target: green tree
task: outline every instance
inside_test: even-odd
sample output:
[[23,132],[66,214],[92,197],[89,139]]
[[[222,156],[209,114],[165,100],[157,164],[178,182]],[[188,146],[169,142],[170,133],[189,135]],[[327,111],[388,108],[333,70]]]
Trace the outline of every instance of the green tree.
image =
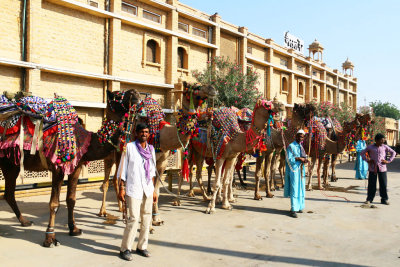
[[355,115],[355,111],[348,105],[345,103],[341,103],[340,105],[334,104],[330,102],[319,102],[321,103],[316,103],[317,107],[317,116],[323,117],[327,117],[336,118],[341,124],[342,126],[345,121],[349,122],[354,119]]
[[374,113],[376,116],[392,118],[396,120],[399,120],[400,118],[400,110],[394,105],[388,102],[383,103],[380,101],[374,101],[376,102],[371,102],[370,105],[373,109]]
[[253,109],[256,101],[261,95],[257,87],[259,75],[253,68],[248,68],[246,73],[243,72],[241,65],[229,61],[229,58],[219,57],[214,57],[211,61],[207,62],[207,68],[202,71],[196,70],[192,72],[197,81],[203,84],[212,84],[218,92],[217,105],[229,107],[234,106],[240,109],[245,107]]

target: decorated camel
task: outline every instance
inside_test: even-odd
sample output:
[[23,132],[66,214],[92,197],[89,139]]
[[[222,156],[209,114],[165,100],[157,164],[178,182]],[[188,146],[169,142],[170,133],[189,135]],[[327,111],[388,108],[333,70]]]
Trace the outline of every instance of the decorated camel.
[[[356,141],[365,136],[369,131],[370,126],[372,122],[370,114],[366,114],[362,115],[360,114],[356,114],[356,118],[359,124],[359,126],[348,134],[350,139]],[[331,161],[330,166],[331,164],[331,182],[337,181],[336,172],[335,173],[336,162],[338,157],[338,153],[333,153],[331,157],[325,157],[323,164],[323,177],[325,181],[328,176],[329,161]],[[337,120],[333,118],[332,120],[334,129],[328,135],[329,138],[335,141],[337,140],[337,133],[339,136],[344,135],[340,132],[343,132],[343,128]],[[340,153],[343,151],[337,151]]]
[[[196,178],[203,192],[205,191],[202,185],[201,172],[203,163],[205,157],[212,157],[216,163],[216,176],[213,187],[213,192],[206,213],[210,214],[215,212],[215,204],[217,199],[222,201],[222,208],[227,209],[233,208],[230,203],[235,201],[233,194],[232,187],[233,171],[236,158],[240,152],[252,153],[255,147],[262,142],[262,133],[266,123],[271,113],[276,111],[272,102],[262,99],[258,99],[254,109],[251,126],[249,130],[245,132],[240,131],[235,112],[231,109],[227,108],[221,108],[212,112],[211,117],[211,123],[207,130],[202,131],[200,130],[197,138],[193,139],[193,152],[195,153],[196,167]],[[225,169],[222,175],[222,165],[225,164]]]
[[[280,155],[282,150],[294,141],[296,132],[300,129],[305,127],[306,122],[313,116],[315,110],[315,106],[311,104],[295,104],[293,110],[292,119],[287,121],[287,126],[282,126],[278,128],[271,127],[270,135],[266,134],[266,142],[267,149],[261,156],[257,158],[256,164],[255,181],[255,191],[254,200],[261,200],[262,198],[259,192],[261,171],[261,167],[264,161],[264,171],[263,175],[265,179],[266,187],[266,197],[271,198],[274,196],[271,191],[275,190],[273,180],[275,173],[277,159]],[[284,186],[283,177],[281,174],[282,184]]]
[[52,172],[52,191],[50,201],[50,216],[44,243],[44,247],[52,247],[60,244],[56,239],[54,227],[56,213],[59,207],[59,198],[64,175],[68,175],[67,198],[69,235],[74,236],[80,235],[82,231],[76,226],[74,216],[74,208],[76,200],[76,188],[82,165],[89,161],[104,159],[110,152],[114,150],[120,135],[119,122],[131,104],[137,103],[139,96],[135,90],[126,91],[124,99],[116,98],[115,94],[107,92],[108,99],[106,112],[107,117],[98,133],[87,132],[77,121],[76,112],[66,99],[57,96],[49,103],[42,98],[30,96],[11,100],[1,96],[0,107],[2,118],[4,137],[0,143],[1,147],[0,154],[0,167],[5,178],[5,199],[13,210],[22,226],[29,226],[33,223],[25,219],[19,209],[15,199],[15,193],[16,181],[19,174],[23,175],[23,168],[30,171],[44,171],[48,170]]
[[[213,98],[216,96],[216,92],[214,88],[210,86],[201,86],[195,83],[194,85],[183,82],[183,88],[182,110],[179,112],[177,122],[174,126],[167,123],[163,123],[159,130],[158,144],[156,150],[156,163],[157,171],[161,179],[169,161],[167,161],[171,151],[181,148],[186,148],[189,141],[194,133],[197,122],[197,114],[196,109],[202,105],[207,98]],[[106,216],[106,207],[105,202],[111,168],[115,162],[118,165],[121,154],[116,152],[113,156],[108,158],[105,162],[105,176],[102,187],[103,191],[103,200],[99,215],[100,216]],[[163,222],[160,217],[158,210],[158,199],[157,202],[153,204],[153,225],[161,225]],[[162,185],[158,178],[155,186],[155,190],[158,196],[161,184]],[[117,180],[117,175],[115,174],[113,179],[114,187],[118,191]],[[165,118],[163,117],[157,120],[159,124]],[[144,105],[142,109],[146,110],[149,106]],[[119,202],[120,211],[122,211],[122,204]],[[134,123],[138,118],[133,118]]]
[[[236,114],[240,130],[244,132],[249,129],[251,123],[253,111],[247,108],[240,109],[240,110],[234,107],[231,107]],[[208,175],[207,191],[205,191],[202,183],[198,186],[200,186],[203,198],[205,201],[209,201],[210,199],[207,194],[211,194],[211,181],[212,171],[215,170],[215,163],[212,157],[210,158],[206,158],[205,161],[207,165]],[[194,157],[192,144],[189,144],[188,154],[189,162],[189,193],[187,194],[190,198],[195,196],[193,184],[193,167],[196,161]],[[240,174],[240,170],[242,169],[242,165],[245,158],[245,153],[242,152],[238,155],[235,167],[236,171]],[[180,202],[179,198],[181,191],[181,187],[183,182],[183,178],[184,177],[180,176],[178,182],[178,189],[177,194],[178,198],[175,199],[173,203],[174,206],[179,206]],[[199,125],[206,123],[208,119],[206,115],[205,117],[199,119]],[[247,186],[246,185],[240,175],[239,176],[240,182],[243,187]]]
[[[308,170],[308,174],[309,178],[307,186],[307,190],[312,190],[311,182],[313,174],[314,167],[316,162],[318,162],[317,167],[318,189],[322,190],[323,188],[321,185],[321,174],[320,172],[323,160],[329,154],[338,154],[342,152],[346,147],[346,140],[351,132],[361,125],[357,117],[350,122],[345,122],[343,126],[343,131],[337,131],[336,133],[337,141],[334,141],[329,138],[327,131],[324,126],[320,121],[314,119],[310,121],[309,130],[305,136],[303,144],[305,151],[311,158],[311,163]],[[324,178],[324,185],[327,186],[328,184],[326,175]]]

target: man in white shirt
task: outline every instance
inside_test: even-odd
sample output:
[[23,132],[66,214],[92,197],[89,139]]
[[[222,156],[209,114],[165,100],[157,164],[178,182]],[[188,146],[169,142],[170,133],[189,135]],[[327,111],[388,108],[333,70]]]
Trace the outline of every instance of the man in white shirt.
[[120,252],[120,257],[128,261],[133,259],[131,252],[133,243],[135,238],[138,226],[139,220],[141,220],[140,233],[137,246],[136,253],[145,257],[151,256],[147,250],[149,231],[151,221],[152,209],[152,203],[157,200],[157,196],[154,191],[156,163],[154,147],[146,142],[149,136],[149,129],[146,124],[140,123],[136,127],[136,141],[128,143],[126,147],[126,151],[122,156],[118,171],[121,178],[119,197],[124,202],[126,196],[126,207],[128,215],[126,226],[123,236]]

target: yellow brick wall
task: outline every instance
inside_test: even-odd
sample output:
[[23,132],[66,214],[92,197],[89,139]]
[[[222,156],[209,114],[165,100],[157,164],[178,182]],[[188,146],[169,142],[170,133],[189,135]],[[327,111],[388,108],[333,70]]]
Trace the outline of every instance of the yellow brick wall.
[[254,71],[256,71],[259,76],[258,80],[258,84],[255,86],[257,87],[259,92],[261,93],[262,97],[265,97],[265,91],[264,93],[265,87],[265,83],[266,79],[265,75],[266,77],[265,67],[264,67],[260,65],[254,64]]
[[236,62],[237,60],[237,53],[238,49],[237,44],[237,38],[235,37],[222,32],[221,31],[220,47],[221,45],[220,51],[220,55],[230,59],[231,61]]
[[257,45],[250,43],[249,44],[252,48],[252,53],[251,55],[256,58],[262,60],[266,60],[266,53],[265,48],[263,48]]
[[288,58],[282,55],[277,53],[274,50],[273,56],[271,62],[276,65],[281,66],[282,66],[281,63],[281,59],[284,60],[288,61],[287,62],[289,61]]
[[345,102],[345,96],[343,92],[339,92],[339,103],[341,103]]
[[190,46],[190,52],[188,56],[189,58],[189,77],[187,77],[189,82],[194,82],[195,80],[192,76],[191,74],[193,70],[198,70],[203,71],[207,66],[207,62],[208,58],[207,53],[207,48],[202,47],[192,44]]
[[94,108],[76,107],[75,108],[77,112],[78,116],[82,118],[85,125],[85,129],[93,132],[97,132],[100,128],[102,123],[103,114],[103,110]]
[[72,69],[90,72],[103,73],[104,67],[104,27],[105,19],[94,16],[92,15],[44,1],[42,3],[42,13],[40,17],[39,29],[35,32],[39,35],[34,37],[40,39],[40,63],[45,64]]
[[1,12],[0,21],[1,28],[0,39],[0,57],[4,57],[10,59],[21,60],[21,22],[20,18],[21,8],[21,1],[19,0],[8,1],[0,0],[0,7]]
[[56,93],[70,100],[80,101],[97,102],[103,102],[103,81],[83,78],[77,77],[67,76],[56,74],[51,73],[41,72],[40,83],[41,86],[35,87],[35,91],[32,91],[32,94],[45,98],[52,98],[55,92]]
[[281,72],[274,70],[272,77],[271,90],[271,98],[275,98],[273,97],[277,96],[278,100],[282,101],[285,103],[287,103],[287,96],[286,94],[282,94],[280,93],[281,85]]
[[15,92],[20,90],[21,70],[18,68],[13,67],[3,66],[0,65],[0,84],[2,85],[2,89],[0,89],[0,93],[2,94],[3,92],[7,90],[8,91]]
[[[121,60],[120,71],[120,76],[132,79],[144,80],[161,83],[165,83],[166,57],[166,40],[162,35],[155,33],[146,33],[142,30],[126,24],[122,24],[121,30],[120,49],[118,53]],[[143,59],[143,39],[145,34],[150,37],[150,36],[161,43],[161,70],[157,67],[147,65],[143,67],[142,63]]]
[[[141,93],[150,93],[150,96],[156,100],[162,107],[165,107],[165,102],[167,90],[162,88],[153,88],[144,86],[128,84],[126,83],[121,83],[121,90],[126,91],[126,90],[135,89]],[[141,96],[142,99],[146,96],[142,95]]]

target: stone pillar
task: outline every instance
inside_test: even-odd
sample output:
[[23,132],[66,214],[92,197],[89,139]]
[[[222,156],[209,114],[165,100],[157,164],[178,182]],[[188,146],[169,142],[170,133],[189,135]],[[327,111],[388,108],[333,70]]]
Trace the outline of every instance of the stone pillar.
[[[274,97],[272,94],[272,89],[273,67],[271,66],[267,66],[266,69],[266,76],[267,82],[266,80],[265,97],[269,100],[270,100]],[[273,54],[273,49],[271,48],[266,48],[266,61],[270,63],[272,62]],[[267,39],[266,42],[267,44],[271,45],[272,43],[272,39]]]
[[[120,76],[120,60],[121,52],[120,54],[121,34],[121,20],[116,18],[110,18],[109,21],[110,25],[109,26],[110,30],[109,31],[109,37],[108,60],[108,67],[107,74],[114,76]],[[121,0],[110,0],[110,11],[117,14],[121,13]],[[108,91],[120,91],[120,82],[114,81],[108,81]]]
[[[291,72],[289,75],[289,86],[288,90],[289,90],[287,97],[287,104],[293,104],[294,95],[295,97],[297,94],[297,84],[296,82],[294,73]],[[294,70],[295,68],[295,61],[293,56],[290,56],[290,58],[288,58],[288,67],[290,70]],[[293,50],[292,51],[293,53]]]
[[328,101],[327,100],[327,94],[326,77],[326,72],[324,69],[321,73],[321,80],[324,81],[321,85],[320,88],[320,102]]
[[238,59],[240,65],[241,63],[243,73],[247,73],[247,60],[246,56],[247,52],[247,37],[248,29],[245,27],[240,27],[238,31],[244,34],[244,37],[240,37],[239,41],[240,43],[239,60]]
[[221,18],[218,14],[219,13],[216,13],[210,17],[212,21],[218,24],[217,26],[213,26],[213,30],[212,43],[218,47],[217,49],[212,49],[212,51],[211,56],[214,57],[220,56],[220,46],[221,32],[219,24],[220,24]]
[[340,105],[340,91],[339,87],[340,87],[338,74],[338,70],[336,69],[333,70],[333,71],[336,75],[334,77],[334,81],[333,81],[336,86],[336,88],[335,93],[334,93],[336,97],[335,96],[333,103],[334,101],[334,104]]
[[[178,61],[178,55],[177,51],[178,47],[178,36],[168,36],[167,39],[166,56],[167,54],[166,65],[166,83],[171,84],[178,82],[178,65],[177,67]],[[178,31],[178,26],[179,16],[177,11],[178,10],[174,9],[168,12],[166,24],[167,29],[176,32]],[[174,103],[172,90],[168,90],[166,94],[166,100],[165,106],[168,108],[173,108]],[[177,4],[177,0],[168,0],[167,3],[174,6]]]
[[313,91],[312,90],[313,83],[312,76],[312,67],[311,65],[307,65],[306,68],[306,74],[310,77],[306,80],[305,97],[305,102],[308,102],[312,100],[313,99],[312,96]]
[[[27,26],[26,30],[27,32],[27,36],[25,48],[26,50],[26,61],[36,63],[40,63],[40,51],[41,43],[39,29],[40,29],[39,25],[41,24],[41,1],[34,1],[30,0],[32,1],[27,1]],[[36,95],[40,95],[40,91],[41,71],[37,69],[25,69],[26,73],[25,78],[26,79],[25,86],[25,91],[30,92]],[[23,57],[21,54],[21,60]],[[21,22],[22,24],[22,17]]]

